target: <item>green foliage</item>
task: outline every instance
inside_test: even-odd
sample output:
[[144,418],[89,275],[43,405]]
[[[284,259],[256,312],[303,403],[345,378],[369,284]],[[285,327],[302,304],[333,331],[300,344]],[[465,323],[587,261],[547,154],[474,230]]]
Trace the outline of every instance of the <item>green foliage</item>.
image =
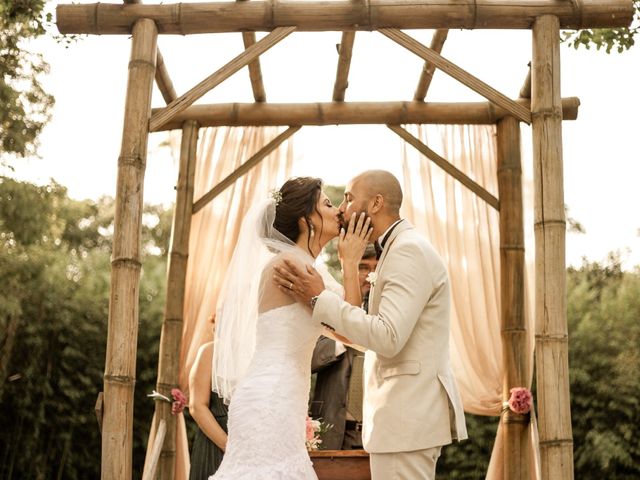
[[619,28],[606,28],[586,29],[575,31],[562,31],[562,41],[566,42],[571,46],[577,49],[582,46],[589,50],[592,45],[595,45],[597,50],[604,48],[608,55],[614,49],[619,53],[629,49],[634,45],[636,35],[640,29],[640,0],[634,0],[635,13],[633,22],[631,27]]
[[32,53],[25,49],[25,45],[28,41],[45,34],[45,24],[51,20],[51,14],[44,14],[45,0],[0,0],[0,150],[23,157],[35,153],[37,145],[37,137],[50,117],[50,111],[54,101],[53,97],[44,91],[39,80],[40,76],[48,72],[49,67],[41,55]]
[[640,272],[622,272],[619,255],[612,254],[605,264],[583,262],[581,269],[568,269],[568,317],[570,345],[569,355],[575,474],[576,478],[640,479],[640,377],[638,373],[640,358]]
[[498,425],[499,417],[490,417],[467,414],[465,415],[469,439],[462,442],[452,444],[443,448],[437,464],[437,477],[441,478],[461,480],[483,480],[486,475]]
[[[108,314],[111,236],[113,219],[113,199],[104,198],[97,202],[70,200],[64,188],[54,183],[42,187],[0,177],[0,304],[0,414],[3,419],[0,435],[0,479],[36,479],[55,478],[76,479],[99,478],[101,442],[93,407],[98,393],[102,390]],[[144,258],[140,289],[138,350],[134,410],[134,478],[140,478],[154,402],[145,397],[155,386],[160,328],[164,303],[165,258],[157,253],[166,251],[167,235],[170,213],[159,206],[145,208],[145,220],[149,226],[143,229]]]

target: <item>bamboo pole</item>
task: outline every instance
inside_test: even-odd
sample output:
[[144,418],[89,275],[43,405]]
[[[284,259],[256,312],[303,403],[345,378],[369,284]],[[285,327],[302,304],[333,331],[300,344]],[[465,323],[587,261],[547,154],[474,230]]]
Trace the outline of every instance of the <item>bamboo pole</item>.
[[[436,67],[428,61],[425,61],[417,87],[414,96],[414,101],[424,101],[432,80]],[[434,32],[430,45],[430,49],[440,54],[442,51],[443,47],[448,35],[448,29],[439,29]]]
[[347,31],[342,33],[342,37],[339,47],[339,60],[336,75],[336,79],[334,84],[333,97],[333,102],[343,102],[345,98],[345,93],[348,86],[348,78],[355,35],[355,31]]
[[154,21],[143,18],[134,25],[133,32],[121,150],[118,166],[113,243],[108,332],[104,380],[104,406],[102,436],[102,480],[118,480],[132,478],[133,399],[137,348],[139,283],[141,264],[140,256],[141,244],[141,220],[143,204],[143,186],[146,163],[148,132],[152,88],[155,71],[157,31]]
[[[322,103],[280,104],[276,103],[257,104],[253,103],[242,103],[195,105],[186,109],[171,120],[154,131],[162,131],[180,128],[181,122],[191,119],[197,121],[201,127],[220,126],[267,126],[312,125],[318,126],[348,124],[486,124],[493,125],[509,113],[489,102],[436,103],[410,102],[328,102]],[[575,120],[578,114],[579,98],[571,97],[562,100],[564,120]],[[516,100],[528,109],[530,103],[528,99]]]
[[[500,202],[500,266],[501,330],[504,371],[503,384],[503,401],[508,401],[510,394],[510,389],[516,387],[530,387],[528,375],[529,367],[524,305],[524,295],[525,291],[523,197],[522,191],[520,130],[518,121],[511,116],[501,119],[497,124],[497,133],[498,187]],[[519,415],[507,410],[501,418],[504,438],[504,478],[511,480],[530,480],[530,476],[529,415]]]
[[[193,121],[186,121],[183,127],[182,134],[179,171],[176,192],[176,200],[173,220],[170,253],[167,274],[167,292],[160,340],[157,383],[156,390],[171,399],[171,388],[178,388],[179,374],[179,365],[183,327],[183,314],[186,277],[194,186],[198,131],[198,124]],[[160,458],[158,478],[162,480],[173,480],[175,471],[175,462],[176,418],[171,413],[171,404],[163,401],[155,401],[155,421],[166,422],[167,436],[162,448],[162,453]]]
[[176,92],[170,77],[163,57],[159,49],[157,50],[156,69],[155,80],[166,104],[169,104],[177,98]]
[[444,72],[494,103],[508,111],[518,119],[527,123],[531,123],[531,118],[530,111],[521,105],[491,87],[477,78],[443,57],[436,52],[423,45],[405,33],[395,29],[385,29],[378,30],[383,34],[405,48],[419,56],[424,60],[429,62]]
[[152,116],[150,123],[150,130],[155,131],[165,123],[169,121],[176,115],[188,107],[213,88],[225,80],[252,61],[256,59],[263,53],[294,31],[296,27],[279,27],[258,42],[248,48],[224,66],[202,81],[183,95],[172,102],[165,108],[155,112]]
[[457,168],[445,159],[436,153],[414,136],[398,125],[388,125],[386,126],[415,148],[447,173],[460,182],[466,187],[481,198],[496,210],[500,210],[500,204],[497,198],[480,185]]
[[257,165],[281,144],[301,128],[298,126],[292,126],[280,134],[234,171],[226,177],[193,204],[193,214],[197,213],[227,188]]
[[[255,102],[266,102],[266,94],[264,86],[259,58],[257,58],[248,64],[250,80]],[[256,37],[255,32],[243,32],[242,36],[245,49],[247,49],[256,43]]]
[[438,0],[370,0],[366,2],[310,0],[254,0],[245,2],[220,2],[147,5],[89,4],[67,4],[57,6],[56,13],[58,29],[62,34],[130,34],[132,24],[139,18],[149,18],[155,21],[161,34],[186,34],[255,31],[269,31],[282,26],[296,26],[298,31],[338,31],[355,30],[370,31],[382,28],[417,29],[530,29],[536,18],[546,14],[558,15],[562,29],[626,27],[631,24],[634,12],[633,0],[582,0],[578,2],[551,0],[515,0],[508,2],[497,2],[493,0],[458,0],[454,2]]
[[528,63],[528,68],[526,77],[524,82],[520,90],[519,95],[520,98],[526,98],[530,99],[531,97],[531,62]]
[[[250,80],[255,102],[266,102],[266,94],[263,81],[259,58],[257,58],[248,64],[249,74]],[[245,49],[247,49],[252,45],[256,43],[256,37],[255,32],[242,32],[242,36]],[[237,0],[240,1],[247,1],[245,0]]]
[[563,184],[562,139],[560,103],[560,66],[559,23],[557,17],[548,15],[537,19],[533,28],[532,88],[534,185],[534,219],[536,250],[536,278],[535,301],[536,333],[536,366],[542,479],[547,480],[573,480],[573,448],[570,407],[568,360],[568,340],[566,308],[565,236],[566,230]]
[[[177,95],[165,64],[164,59],[159,48],[157,46],[156,70],[155,77],[156,83],[166,103],[168,104],[175,99]],[[141,0],[124,0],[123,4],[141,4]]]

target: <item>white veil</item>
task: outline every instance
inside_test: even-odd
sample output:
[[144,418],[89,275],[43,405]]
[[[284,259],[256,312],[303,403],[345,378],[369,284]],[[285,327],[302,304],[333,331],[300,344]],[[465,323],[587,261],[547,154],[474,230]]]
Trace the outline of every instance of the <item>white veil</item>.
[[252,207],[243,220],[237,243],[224,280],[217,306],[212,375],[212,389],[228,404],[237,384],[244,376],[254,353],[262,274],[265,267],[274,256],[285,251],[292,251],[296,248],[295,243],[283,235],[272,226],[275,218],[276,203],[275,199],[267,199]]

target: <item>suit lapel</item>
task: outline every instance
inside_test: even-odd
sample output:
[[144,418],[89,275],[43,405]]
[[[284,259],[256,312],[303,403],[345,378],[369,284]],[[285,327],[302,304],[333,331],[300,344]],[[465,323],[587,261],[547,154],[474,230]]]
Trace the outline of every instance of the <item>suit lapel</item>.
[[[377,278],[380,273],[385,260],[388,253],[391,249],[394,242],[401,233],[414,227],[404,218],[395,228],[387,240],[386,244],[375,270],[376,278],[376,284],[372,285],[369,297],[369,311],[371,312],[374,304],[378,305],[379,301],[378,294],[377,282],[379,279]],[[377,313],[377,307],[376,309],[376,315]]]

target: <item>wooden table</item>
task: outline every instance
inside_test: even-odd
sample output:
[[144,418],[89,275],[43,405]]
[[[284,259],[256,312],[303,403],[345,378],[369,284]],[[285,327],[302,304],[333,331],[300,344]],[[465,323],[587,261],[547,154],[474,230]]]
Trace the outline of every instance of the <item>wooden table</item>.
[[368,453],[363,450],[317,450],[309,453],[314,466],[315,471],[318,476],[319,480],[370,480],[371,478]]

